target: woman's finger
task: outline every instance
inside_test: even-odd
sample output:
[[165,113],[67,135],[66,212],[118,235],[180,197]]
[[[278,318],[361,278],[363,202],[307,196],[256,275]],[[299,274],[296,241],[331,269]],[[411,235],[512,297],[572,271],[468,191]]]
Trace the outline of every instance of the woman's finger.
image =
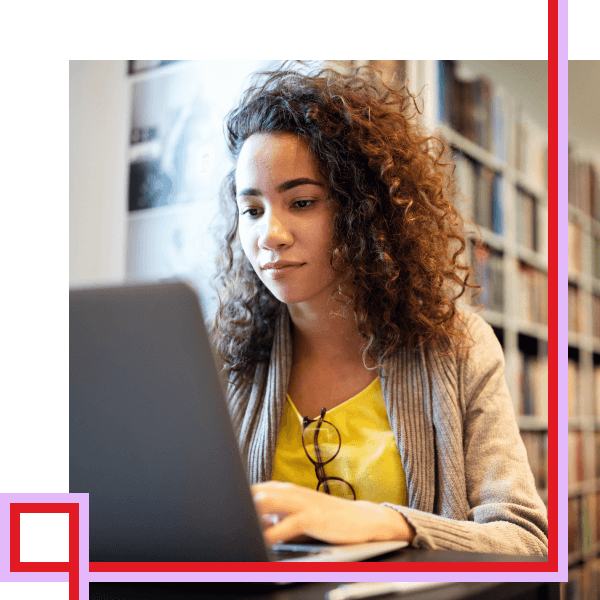
[[276,525],[267,529],[263,532],[266,542],[271,545],[278,543],[282,543],[295,538],[304,533],[304,524],[306,520],[306,515],[302,513],[291,515],[285,518]]
[[264,489],[253,494],[254,503],[258,511],[262,514],[280,513],[285,514],[300,512],[306,506],[307,500],[300,494],[295,493],[295,491],[290,489],[276,489],[271,491]]

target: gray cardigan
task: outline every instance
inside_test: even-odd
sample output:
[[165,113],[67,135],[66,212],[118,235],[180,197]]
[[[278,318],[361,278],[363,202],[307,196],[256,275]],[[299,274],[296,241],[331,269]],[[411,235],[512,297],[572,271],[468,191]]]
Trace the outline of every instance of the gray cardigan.
[[[490,326],[474,313],[463,313],[474,344],[467,358],[440,355],[430,351],[400,351],[378,372],[390,424],[396,439],[407,481],[408,506],[385,504],[401,513],[417,531],[412,546],[424,548],[515,554],[547,555],[547,511],[537,492],[515,418],[504,376],[504,360],[501,347]],[[277,320],[270,362],[258,365],[252,383],[244,384],[238,376],[232,378],[227,395],[229,409],[251,483],[266,481],[271,477],[274,455],[287,392],[292,356],[289,313],[283,304]]]

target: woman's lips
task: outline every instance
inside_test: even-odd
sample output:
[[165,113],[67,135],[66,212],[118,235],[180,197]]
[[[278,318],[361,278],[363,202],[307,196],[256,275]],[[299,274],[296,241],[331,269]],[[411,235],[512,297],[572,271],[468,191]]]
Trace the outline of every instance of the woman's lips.
[[298,269],[305,265],[304,264],[282,266],[277,268],[271,268],[263,269],[266,276],[273,280],[278,280],[284,278]]

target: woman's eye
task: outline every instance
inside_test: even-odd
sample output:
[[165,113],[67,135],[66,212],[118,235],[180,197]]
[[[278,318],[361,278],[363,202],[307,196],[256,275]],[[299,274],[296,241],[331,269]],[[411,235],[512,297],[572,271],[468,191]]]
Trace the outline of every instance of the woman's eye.
[[242,215],[247,215],[251,217],[255,217],[258,216],[259,209],[255,208],[248,208],[242,212]]
[[311,205],[315,201],[309,200],[299,200],[294,203],[298,208],[305,208]]

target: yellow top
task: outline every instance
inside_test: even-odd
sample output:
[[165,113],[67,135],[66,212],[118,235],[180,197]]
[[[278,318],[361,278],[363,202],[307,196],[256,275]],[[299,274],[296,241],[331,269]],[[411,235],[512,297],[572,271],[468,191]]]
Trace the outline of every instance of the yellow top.
[[[353,485],[358,500],[367,500],[379,503],[386,502],[402,505],[407,504],[406,480],[395,438],[390,426],[378,377],[360,393],[327,412],[324,418],[340,430],[341,448],[337,456],[323,468],[327,477],[341,477]],[[302,442],[302,418],[288,394],[286,401],[274,459],[273,480],[291,482],[316,490],[318,482],[314,466],[307,457]]]

